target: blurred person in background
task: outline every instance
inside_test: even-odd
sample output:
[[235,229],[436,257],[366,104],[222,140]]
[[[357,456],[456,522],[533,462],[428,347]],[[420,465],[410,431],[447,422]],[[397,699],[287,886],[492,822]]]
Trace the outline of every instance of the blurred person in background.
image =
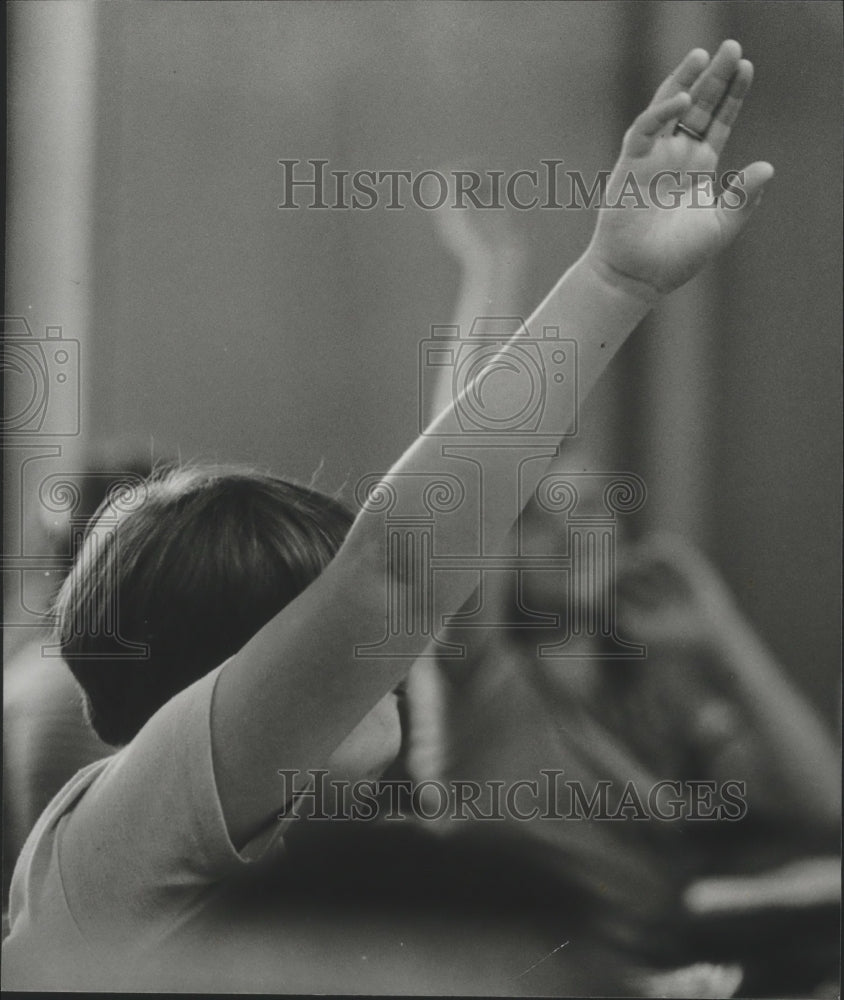
[[[54,795],[82,768],[114,752],[114,748],[101,741],[85,719],[82,692],[56,648],[51,628],[46,625],[25,641],[4,664],[3,679],[3,911],[5,920],[12,870],[27,836]],[[78,553],[87,527],[111,493],[138,489],[151,471],[151,462],[132,444],[93,446],[84,472],[67,475],[63,488],[75,500],[72,509],[59,515],[44,510],[42,529],[57,560],[70,566]],[[51,599],[55,597],[65,573],[54,569]]]
[[[609,639],[583,627],[588,617],[600,620],[609,593],[592,593],[585,559],[578,580],[559,570],[483,571],[481,592],[468,605],[484,604],[497,626],[477,627],[453,619],[441,639],[465,648],[466,657],[417,662],[408,679],[409,771],[415,781],[496,780],[508,783],[539,778],[542,769],[560,769],[590,796],[602,781],[612,785],[607,810],[614,813],[631,781],[642,803],[657,782],[698,783],[713,818],[723,804],[719,792],[725,785],[742,800],[728,819],[643,820],[635,792],[617,820],[575,818],[514,824],[519,834],[556,849],[560,868],[628,915],[641,963],[669,967],[712,955],[743,960],[745,988],[775,989],[789,966],[796,989],[812,988],[831,972],[836,958],[835,891],[840,809],[840,768],[832,735],[754,630],[716,570],[690,542],[663,533],[632,540],[618,523],[612,589],[618,636],[646,647],[645,659],[617,658]],[[441,241],[460,266],[460,292],[452,323],[465,339],[478,318],[518,316],[529,258],[526,242],[507,212],[467,208],[441,208],[434,215]],[[716,872],[748,876],[815,855],[822,860],[807,864],[802,884],[810,890],[821,876],[810,932],[799,935],[800,914],[779,920],[802,945],[780,950],[782,962],[773,961],[763,936],[764,916],[722,935],[709,923],[702,935],[683,895],[697,879]],[[577,490],[576,518],[603,515],[600,473],[588,447],[575,438],[550,470]],[[511,550],[567,556],[573,543],[564,519],[533,501],[521,516]],[[450,367],[441,380],[432,417],[453,399]],[[800,878],[785,874],[779,906]],[[580,808],[562,793],[558,807],[564,815]],[[561,653],[541,655],[538,647],[556,645]]]

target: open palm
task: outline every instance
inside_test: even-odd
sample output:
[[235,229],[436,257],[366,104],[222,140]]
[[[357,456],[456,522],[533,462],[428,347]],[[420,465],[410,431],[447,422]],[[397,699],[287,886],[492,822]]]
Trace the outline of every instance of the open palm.
[[737,41],[725,41],[711,61],[703,50],[694,49],[661,85],[648,108],[639,115],[625,135],[621,155],[609,179],[605,199],[589,251],[596,264],[610,278],[639,284],[645,292],[663,294],[680,286],[720,252],[738,234],[774,171],[768,162],[755,162],[739,173],[730,190],[719,193],[709,178],[718,175],[720,156],[753,79],[753,65],[742,57]]

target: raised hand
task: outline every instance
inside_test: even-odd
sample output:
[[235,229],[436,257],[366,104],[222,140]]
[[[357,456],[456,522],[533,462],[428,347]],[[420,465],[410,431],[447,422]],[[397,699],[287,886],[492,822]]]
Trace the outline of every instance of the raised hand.
[[753,79],[753,68],[736,41],[724,41],[712,61],[703,49],[693,49],[657,90],[649,107],[638,116],[626,133],[619,160],[610,176],[596,230],[587,255],[596,269],[607,280],[651,300],[682,285],[728,245],[744,225],[774,170],[768,162],[755,162],[744,168],[721,192],[705,175],[724,177],[718,162]]
[[[432,213],[440,237],[444,245],[467,271],[494,264],[521,269],[527,259],[527,243],[512,218],[512,209],[503,208],[499,209],[477,208],[469,198],[458,199],[456,190],[454,169],[444,169],[443,173],[449,180],[449,196],[446,204]],[[475,172],[481,179],[481,184],[472,192],[482,206],[492,202],[490,181],[483,168],[475,168]],[[471,171],[471,164],[462,168]]]

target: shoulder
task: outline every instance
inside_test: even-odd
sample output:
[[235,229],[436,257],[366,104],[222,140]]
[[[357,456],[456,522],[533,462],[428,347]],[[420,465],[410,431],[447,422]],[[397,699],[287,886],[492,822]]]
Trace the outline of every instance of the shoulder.
[[85,767],[66,784],[47,806],[26,840],[15,867],[11,883],[9,909],[9,934],[3,948],[3,988],[32,988],[32,976],[41,981],[36,972],[49,964],[48,955],[67,949],[79,953],[84,941],[67,903],[58,847],[62,823],[111,761],[105,758]]
[[113,758],[107,758],[94,762],[83,768],[65,784],[46,807],[25,842],[13,876],[10,904],[11,918],[14,924],[15,904],[25,902],[16,891],[31,887],[33,877],[43,878],[55,873],[51,871],[55,843],[62,820],[72,812],[79,801],[112,762]]

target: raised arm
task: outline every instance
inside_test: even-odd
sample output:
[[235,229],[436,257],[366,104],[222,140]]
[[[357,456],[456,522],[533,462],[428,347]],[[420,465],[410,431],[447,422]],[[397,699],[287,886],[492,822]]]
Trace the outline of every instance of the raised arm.
[[[662,534],[643,540],[630,551],[620,582],[620,611],[627,630],[657,654],[690,656],[708,674],[713,690],[720,691],[737,711],[736,727],[714,753],[712,778],[748,780],[748,804],[753,813],[772,814],[834,830],[840,815],[840,759],[830,732],[743,615],[722,579],[701,553],[677,537]],[[741,743],[740,758],[752,761],[753,774],[742,774],[734,758],[736,740]]]
[[[457,414],[461,399],[453,400],[383,478],[370,503],[365,505],[335,560],[313,584],[256,635],[220,673],[212,715],[212,739],[221,803],[234,842],[245,842],[277,813],[281,788],[277,768],[304,769],[322,766],[363,717],[403,678],[424,642],[409,639],[401,659],[361,658],[354,649],[385,634],[387,600],[415,601],[417,583],[385,551],[385,523],[376,498],[403,487],[407,476],[453,477],[457,465],[442,443],[478,445],[478,434],[461,436]],[[699,49],[687,56],[628,131],[607,191],[608,206],[600,212],[595,235],[583,257],[567,272],[527,323],[534,338],[549,326],[578,345],[578,398],[586,396],[623,342],[660,297],[685,282],[719,252],[741,228],[773,168],[759,163],[745,169],[743,190],[728,198],[713,199],[707,207],[692,207],[693,171],[714,170],[753,72],[735,42],[725,42],[712,61]],[[460,391],[463,403],[494,391],[493,407],[503,412],[523,405],[513,381],[486,379],[488,372],[515,362],[524,340],[516,336]],[[659,171],[676,171],[677,207],[634,206],[634,199],[618,199],[626,183],[645,193]],[[481,514],[486,544],[494,546],[502,540],[517,514],[512,497],[490,497]],[[476,584],[472,573],[439,573],[437,595],[440,608],[457,610]],[[490,447],[484,456],[481,475],[499,480],[513,475],[512,450]],[[528,500],[555,454],[550,447],[545,458],[522,463],[520,503]],[[451,532],[476,532],[479,511],[467,503],[449,514]],[[575,390],[571,379],[554,391],[562,413],[573,407]],[[701,138],[673,131],[680,117],[691,122]]]
[[[468,204],[463,207],[455,207],[450,189],[448,202],[433,214],[443,245],[458,266],[459,288],[451,322],[460,340],[466,341],[478,317],[517,317],[520,312],[528,260],[526,242],[513,224],[507,209],[484,209]],[[453,402],[453,382],[450,368],[444,368],[429,401],[427,418],[430,423]],[[481,204],[491,197],[481,184],[477,196]],[[506,333],[512,336],[518,325],[514,322]]]

